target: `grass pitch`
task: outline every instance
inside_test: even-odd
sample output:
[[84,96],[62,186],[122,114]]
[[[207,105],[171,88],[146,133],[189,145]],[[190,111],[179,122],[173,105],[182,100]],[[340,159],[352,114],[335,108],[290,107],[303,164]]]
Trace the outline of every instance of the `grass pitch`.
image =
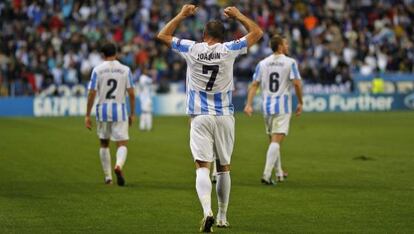
[[[232,227],[226,230],[214,228],[219,233],[413,233],[414,226],[414,112],[398,112],[394,113],[305,113],[301,118],[293,118],[289,135],[282,146],[282,161],[289,174],[288,180],[273,187],[267,187],[260,184],[267,146],[263,120],[259,114],[249,119],[241,114],[236,116],[236,143],[232,161],[232,187],[228,217]],[[83,128],[83,118],[0,118],[0,233],[197,233],[202,213],[194,188],[195,172],[188,144],[189,130],[187,117],[156,117],[153,132],[139,132],[136,124],[130,131],[131,140],[129,145],[127,162],[124,170],[127,182],[126,187],[104,185],[98,153],[98,142],[95,129],[91,132]],[[213,211],[217,209],[216,198],[213,190]],[[114,162],[115,151],[113,144],[111,154]]]

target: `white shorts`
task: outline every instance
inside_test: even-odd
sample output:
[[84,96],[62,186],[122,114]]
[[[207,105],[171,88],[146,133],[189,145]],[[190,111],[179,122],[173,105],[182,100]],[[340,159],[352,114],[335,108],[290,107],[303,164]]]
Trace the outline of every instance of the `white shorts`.
[[122,141],[129,140],[129,136],[128,131],[129,124],[128,121],[116,122],[102,122],[98,121],[97,124],[97,133],[99,138],[102,139],[110,139],[113,141]]
[[152,111],[152,102],[151,98],[140,98],[140,102],[141,110],[142,113],[151,113]]
[[289,130],[289,126],[290,122],[291,114],[283,114],[281,115],[274,115],[264,116],[265,122],[266,133],[269,135],[274,134],[285,134],[287,137]]
[[211,162],[215,160],[219,161],[220,165],[228,165],[230,164],[234,143],[234,133],[235,121],[233,116],[221,116],[203,115],[193,116],[191,120],[190,139],[190,147],[194,160],[197,160],[207,162]]

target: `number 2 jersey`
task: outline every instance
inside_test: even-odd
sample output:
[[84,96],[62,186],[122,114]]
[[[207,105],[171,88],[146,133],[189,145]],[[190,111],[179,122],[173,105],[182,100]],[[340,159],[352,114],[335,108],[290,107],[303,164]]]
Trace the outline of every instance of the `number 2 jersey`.
[[130,69],[118,61],[114,60],[115,61],[106,61],[94,68],[91,75],[91,79],[88,86],[88,90],[96,90],[97,92],[98,99],[96,107],[96,117],[97,121],[106,122],[114,122],[127,121],[128,119],[126,103],[126,97],[127,89],[134,86]]
[[260,61],[256,68],[253,77],[253,81],[260,82],[260,86],[262,91],[262,95],[263,101],[262,106],[264,115],[269,115],[288,114],[292,112],[292,101],[291,96],[292,80],[301,78],[296,61],[292,58],[286,56],[282,54],[278,55],[273,54]]
[[186,60],[187,66],[186,78],[187,86],[187,102],[186,113],[190,115],[233,115],[234,109],[232,102],[232,92],[234,88],[233,79],[233,66],[236,56],[247,53],[247,41],[245,37],[238,40],[222,43],[217,43],[210,46],[205,42],[201,43],[197,43],[193,41],[181,39],[174,37],[172,41],[172,49],[179,54]]

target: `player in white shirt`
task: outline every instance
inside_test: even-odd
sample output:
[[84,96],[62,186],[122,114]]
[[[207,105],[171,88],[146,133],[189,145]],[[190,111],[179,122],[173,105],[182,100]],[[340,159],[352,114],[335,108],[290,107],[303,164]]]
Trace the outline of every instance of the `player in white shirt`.
[[[100,149],[99,153],[104,174],[106,184],[112,184],[111,161],[109,146],[110,140],[115,141],[117,146],[116,161],[114,171],[117,178],[117,185],[122,186],[126,183],[122,171],[127,155],[127,143],[129,139],[128,128],[132,123],[135,117],[135,98],[131,72],[129,68],[116,60],[116,46],[112,43],[108,43],[103,46],[101,51],[104,56],[104,62],[93,69],[88,87],[89,93],[88,92],[87,111],[85,118],[85,127],[92,130],[92,122],[90,117],[92,108],[97,94],[98,98],[96,106],[96,113],[97,133],[100,140]],[[126,96],[127,92],[129,96],[130,108],[130,115],[128,116],[127,111]]]
[[211,232],[214,218],[211,208],[211,197],[212,185],[209,175],[210,167],[215,155],[217,162],[217,180],[216,189],[218,202],[217,227],[229,227],[226,215],[230,192],[230,163],[234,142],[234,119],[233,115],[234,109],[232,102],[233,78],[233,65],[237,56],[247,53],[247,48],[257,42],[261,37],[263,33],[256,24],[245,16],[236,7],[228,7],[224,9],[224,15],[229,18],[235,18],[248,30],[248,34],[239,40],[224,42],[225,27],[221,21],[211,21],[206,24],[203,37],[203,42],[199,43],[189,40],[173,37],[174,31],[185,18],[196,13],[197,7],[193,5],[184,5],[180,13],[169,22],[158,34],[158,39],[170,46],[186,60],[187,66],[187,104],[186,113],[191,116],[190,145],[196,168],[196,190],[203,209],[204,216],[201,223],[200,232]]
[[147,75],[147,69],[143,67],[142,73],[139,78],[139,95],[141,111],[140,119],[140,123],[139,127],[141,131],[150,131],[152,128],[152,79],[151,77]]
[[289,46],[287,41],[283,36],[276,35],[271,38],[270,45],[274,53],[261,61],[256,67],[252,83],[249,89],[246,105],[244,109],[245,113],[249,116],[253,114],[252,102],[258,88],[262,89],[263,110],[266,128],[266,132],[269,136],[270,142],[266,156],[266,161],[262,179],[262,183],[270,185],[275,183],[271,178],[273,169],[275,169],[276,176],[279,181],[282,181],[285,175],[282,169],[280,153],[280,145],[287,134],[288,136],[290,117],[291,119],[292,107],[291,88],[294,86],[298,102],[296,109],[296,117],[302,114],[302,89],[301,78],[296,61],[292,58],[285,55],[288,53]]

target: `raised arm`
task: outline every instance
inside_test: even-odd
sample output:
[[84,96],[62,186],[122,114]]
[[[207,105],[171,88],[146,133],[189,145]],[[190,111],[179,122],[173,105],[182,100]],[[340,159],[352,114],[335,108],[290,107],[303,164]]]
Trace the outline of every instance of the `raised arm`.
[[224,9],[224,14],[225,16],[230,18],[234,18],[237,20],[247,29],[248,33],[246,36],[248,47],[250,47],[254,44],[262,37],[263,33],[263,32],[257,24],[250,19],[244,15],[235,7],[228,7]]
[[185,4],[182,8],[180,12],[162,28],[160,32],[158,33],[157,38],[158,39],[164,43],[169,46],[171,46],[173,35],[174,32],[181,22],[187,17],[195,14],[198,8],[194,5],[189,4]]

